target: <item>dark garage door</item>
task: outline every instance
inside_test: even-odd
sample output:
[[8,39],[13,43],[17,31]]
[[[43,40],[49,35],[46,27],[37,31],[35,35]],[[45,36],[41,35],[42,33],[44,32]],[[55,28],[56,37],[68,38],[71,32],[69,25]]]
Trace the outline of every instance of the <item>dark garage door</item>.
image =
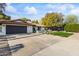
[[27,33],[27,27],[25,26],[19,26],[7,25],[6,28],[6,34],[16,34],[23,33]]

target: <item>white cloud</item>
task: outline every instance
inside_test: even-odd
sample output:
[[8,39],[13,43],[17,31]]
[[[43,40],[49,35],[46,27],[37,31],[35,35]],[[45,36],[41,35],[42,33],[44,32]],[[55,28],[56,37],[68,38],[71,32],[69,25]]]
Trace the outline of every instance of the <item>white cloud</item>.
[[15,8],[9,4],[8,4],[6,8],[6,12],[16,13],[17,12],[16,8]]
[[75,9],[75,6],[71,4],[65,4],[57,5],[59,4],[52,5],[54,4],[48,4],[47,7],[49,9],[51,9],[47,12],[66,12],[64,11]]
[[48,11],[48,13],[52,13],[54,11]]
[[58,9],[62,11],[64,11],[68,9],[74,9],[76,7],[74,5],[70,4],[65,4],[58,7]]
[[75,6],[71,4],[65,4],[63,5],[62,5],[57,8],[58,12],[64,12],[70,10],[75,9]]
[[24,8],[24,12],[25,10],[27,14],[29,14],[33,15],[37,14],[37,9],[34,7],[28,7],[28,6]]
[[21,18],[20,17],[16,15],[15,17],[15,15],[13,16],[12,14],[11,19],[13,20]]
[[67,8],[73,9],[75,6],[71,4],[64,4],[60,5],[56,4],[55,5],[51,4],[47,4],[46,7],[49,9],[58,9],[62,10],[69,9]]
[[11,5],[11,3],[7,3],[7,5]]
[[47,9],[53,9],[57,7],[57,5],[48,4],[46,5]]
[[58,4],[47,4],[46,7],[48,11],[49,12],[47,13],[58,12],[59,8],[58,10],[59,6]]
[[12,20],[19,19],[19,18],[23,18],[25,16],[14,14],[16,15],[10,15]]
[[77,9],[73,9],[69,12],[72,14],[74,14],[79,15],[79,8],[75,8]]

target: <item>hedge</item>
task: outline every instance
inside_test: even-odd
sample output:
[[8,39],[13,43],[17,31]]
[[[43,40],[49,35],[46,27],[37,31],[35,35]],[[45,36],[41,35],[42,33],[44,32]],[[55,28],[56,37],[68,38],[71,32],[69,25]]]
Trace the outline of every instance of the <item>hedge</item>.
[[65,31],[70,32],[79,32],[79,24],[66,24],[64,28]]

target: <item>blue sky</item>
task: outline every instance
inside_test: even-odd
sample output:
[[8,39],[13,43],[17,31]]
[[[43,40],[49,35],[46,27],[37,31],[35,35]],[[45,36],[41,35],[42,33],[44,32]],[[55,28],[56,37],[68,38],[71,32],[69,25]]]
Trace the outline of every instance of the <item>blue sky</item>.
[[73,3],[75,4],[63,3],[7,3],[6,12],[5,11],[6,14],[11,16],[13,18],[11,19],[25,18],[25,17],[33,20],[36,19],[34,20],[39,19],[40,19],[47,13],[56,12],[64,14],[64,15],[73,14],[79,15],[79,4],[75,3],[77,4]]

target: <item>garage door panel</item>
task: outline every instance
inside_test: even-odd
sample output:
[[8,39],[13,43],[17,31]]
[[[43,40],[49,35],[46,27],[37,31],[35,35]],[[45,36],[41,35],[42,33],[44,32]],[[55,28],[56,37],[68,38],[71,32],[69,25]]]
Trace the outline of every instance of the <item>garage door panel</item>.
[[6,34],[14,34],[23,33],[27,33],[27,27],[25,26],[15,26],[7,25],[6,28]]

